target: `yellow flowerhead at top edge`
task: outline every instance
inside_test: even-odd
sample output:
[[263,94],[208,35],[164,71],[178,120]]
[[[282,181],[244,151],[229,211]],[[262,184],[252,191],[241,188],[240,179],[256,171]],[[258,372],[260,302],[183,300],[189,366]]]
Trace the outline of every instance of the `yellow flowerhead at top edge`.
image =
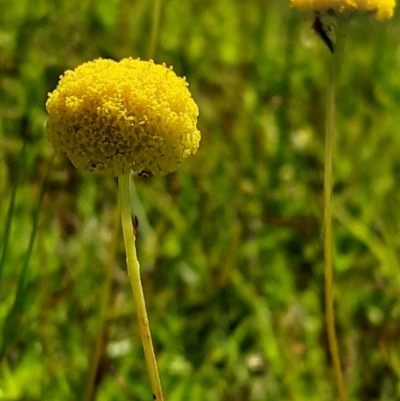
[[374,12],[378,20],[391,18],[393,14],[396,3],[396,0],[290,0],[293,7],[303,11],[309,12],[314,11],[326,12],[329,10],[334,10],[340,13],[353,12],[367,13]]
[[163,175],[176,170],[182,160],[197,151],[200,139],[200,133],[197,128],[198,107],[192,98],[185,78],[179,78],[169,66],[156,64],[152,61],[128,58],[118,62],[102,58],[82,64],[73,71],[69,70],[60,78],[57,88],[49,94],[46,107],[49,114],[46,129],[47,136],[56,150],[64,152],[76,167],[88,171],[96,171],[105,176],[118,176],[131,170],[154,175]]

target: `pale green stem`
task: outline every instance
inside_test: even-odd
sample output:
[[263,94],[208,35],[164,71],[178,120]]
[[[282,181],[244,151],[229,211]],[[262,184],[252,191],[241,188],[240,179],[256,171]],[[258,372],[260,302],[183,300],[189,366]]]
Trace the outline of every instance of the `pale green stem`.
[[123,234],[126,252],[127,267],[137,312],[139,329],[151,384],[153,395],[153,399],[157,401],[164,401],[156,360],[152,341],[142,285],[140,275],[140,268],[137,256],[135,242],[135,235],[134,228],[132,224],[132,218],[130,202],[130,193],[129,189],[130,183],[130,173],[118,177],[120,200]]
[[339,20],[337,30],[337,40],[335,53],[333,55],[330,65],[327,99],[325,150],[324,189],[324,259],[325,281],[325,309],[328,340],[340,401],[347,401],[347,392],[343,377],[335,326],[333,283],[333,227],[332,223],[333,201],[332,186],[333,188],[333,178],[332,171],[336,125],[336,94],[343,55],[343,43],[344,35],[343,31],[345,27],[341,25]]
[[161,16],[162,0],[154,0],[153,18],[152,21],[151,33],[149,42],[148,51],[147,57],[151,59],[154,57],[156,51],[158,36],[159,29]]

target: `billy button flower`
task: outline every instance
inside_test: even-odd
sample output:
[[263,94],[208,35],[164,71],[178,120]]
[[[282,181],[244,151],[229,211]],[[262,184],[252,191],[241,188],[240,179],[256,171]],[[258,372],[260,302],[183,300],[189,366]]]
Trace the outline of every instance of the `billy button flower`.
[[95,171],[106,176],[118,176],[132,170],[139,173],[143,172],[150,175],[162,175],[175,171],[183,159],[196,152],[200,142],[200,134],[196,127],[198,113],[198,109],[190,94],[186,80],[177,76],[171,68],[148,61],[129,58],[118,62],[112,60],[100,59],[86,63],[71,71],[67,71],[61,78],[57,87],[49,96],[46,106],[49,116],[46,129],[48,138],[56,150],[64,152],[76,167],[88,171]]
[[312,27],[316,33],[328,47],[333,54],[336,46],[336,33],[338,22],[342,21],[351,16],[360,15],[374,14],[377,20],[388,19],[392,17],[396,3],[396,0],[291,0],[292,7],[304,12],[314,18],[314,22]]
[[364,13],[374,13],[377,19],[386,19],[392,17],[395,5],[395,0],[290,0],[293,7],[302,11],[311,12],[329,12],[336,11],[341,14]]
[[[196,153],[200,139],[200,133],[197,127],[198,108],[191,96],[185,78],[180,78],[164,64],[158,65],[151,61],[128,58],[117,62],[112,60],[100,59],[83,64],[72,71],[67,71],[60,79],[58,86],[49,96],[46,107],[49,114],[46,128],[47,136],[57,151],[64,152],[76,167],[88,171],[95,171],[105,176],[118,177],[121,216],[129,277],[135,301],[141,337],[152,389],[152,400],[162,401],[164,399],[151,337],[135,244],[138,222],[135,215],[133,227],[130,200],[130,172],[134,171],[143,176],[162,175],[175,171],[183,159]],[[85,400],[90,400],[98,359],[98,354],[89,379]],[[102,313],[104,316],[107,305],[104,305]]]

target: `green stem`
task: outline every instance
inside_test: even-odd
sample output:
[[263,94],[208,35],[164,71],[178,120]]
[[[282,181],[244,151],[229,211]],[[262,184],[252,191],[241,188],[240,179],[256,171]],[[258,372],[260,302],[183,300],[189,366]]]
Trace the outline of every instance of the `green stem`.
[[344,27],[340,25],[338,20],[336,49],[330,66],[327,100],[326,131],[325,146],[324,194],[324,260],[325,282],[325,309],[327,330],[329,349],[331,354],[336,381],[340,399],[342,401],[347,401],[347,392],[343,377],[335,325],[333,282],[333,226],[332,222],[333,206],[333,193],[332,195],[333,179],[332,171],[336,125],[336,93],[343,54],[343,31]]
[[132,218],[130,202],[130,193],[129,189],[130,181],[130,173],[118,177],[123,234],[124,238],[128,271],[136,307],[140,333],[152,389],[153,395],[153,399],[157,401],[164,401],[156,360],[152,341],[142,285],[140,275],[140,268],[137,256],[135,244],[135,235],[131,218]]
[[160,23],[161,15],[162,0],[154,0],[154,4],[153,15],[151,31],[150,39],[148,48],[148,52],[147,57],[151,59],[154,58],[155,53],[156,51],[158,35]]

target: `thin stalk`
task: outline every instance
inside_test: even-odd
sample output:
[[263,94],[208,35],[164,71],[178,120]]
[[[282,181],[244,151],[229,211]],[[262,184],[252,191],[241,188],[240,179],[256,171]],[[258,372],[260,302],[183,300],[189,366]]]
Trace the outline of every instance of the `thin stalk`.
[[152,341],[142,285],[140,275],[140,268],[137,256],[135,244],[135,234],[132,222],[129,185],[130,185],[130,173],[118,177],[123,234],[125,246],[128,271],[136,307],[140,333],[152,389],[153,395],[153,399],[157,401],[164,401],[154,350]]
[[339,81],[339,77],[343,56],[344,27],[338,20],[336,50],[333,54],[329,69],[329,79],[327,97],[326,131],[325,144],[324,194],[324,261],[325,283],[325,309],[328,340],[329,348],[331,355],[340,401],[347,401],[347,392],[343,377],[335,325],[333,282],[333,226],[332,222],[333,208],[333,176],[332,172],[336,127],[336,93]]
[[151,59],[152,58],[154,57],[156,50],[158,40],[158,36],[161,16],[162,0],[154,0],[154,7],[153,11],[151,31],[149,43],[148,48],[148,52],[147,57]]

